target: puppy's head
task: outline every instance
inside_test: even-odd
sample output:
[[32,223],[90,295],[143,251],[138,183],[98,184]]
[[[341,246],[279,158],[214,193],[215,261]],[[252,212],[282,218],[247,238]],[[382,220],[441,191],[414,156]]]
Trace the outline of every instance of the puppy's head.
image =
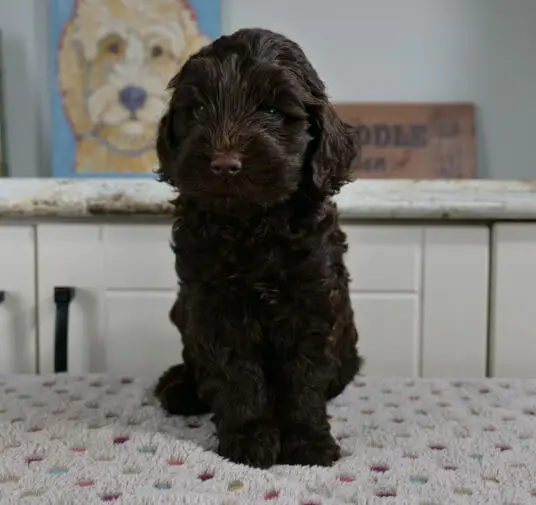
[[169,107],[160,122],[157,139],[160,179],[178,188],[182,195],[210,204],[234,205],[238,202],[267,206],[285,200],[300,189],[320,197],[335,193],[350,179],[349,167],[358,149],[355,130],[340,120],[328,100],[323,83],[298,45],[279,34],[263,29],[242,29],[229,36],[221,37],[192,56],[171,81],[172,96]]

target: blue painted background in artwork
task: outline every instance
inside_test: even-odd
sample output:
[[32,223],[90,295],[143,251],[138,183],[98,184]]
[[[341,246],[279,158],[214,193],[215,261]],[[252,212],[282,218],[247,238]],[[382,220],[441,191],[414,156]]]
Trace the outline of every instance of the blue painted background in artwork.
[[[75,139],[67,119],[64,114],[61,96],[57,81],[57,50],[60,40],[62,28],[72,15],[76,0],[50,0],[49,4],[50,8],[50,44],[49,48],[51,70],[50,75],[51,83],[51,165],[52,177],[117,178],[155,178],[153,173],[142,174],[104,173],[77,173],[73,171],[76,149]],[[214,39],[221,35],[221,0],[189,0],[189,4],[195,11],[200,28],[209,38]]]

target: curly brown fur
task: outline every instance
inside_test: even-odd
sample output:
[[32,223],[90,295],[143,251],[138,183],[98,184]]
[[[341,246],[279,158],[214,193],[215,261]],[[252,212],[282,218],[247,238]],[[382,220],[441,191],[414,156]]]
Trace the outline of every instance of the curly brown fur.
[[277,33],[261,29],[243,29],[219,39],[192,56],[169,85],[173,91],[170,105],[160,124],[157,145],[160,178],[178,189],[173,241],[180,292],[169,316],[182,335],[184,363],[169,370],[160,380],[155,393],[169,413],[186,415],[212,412],[219,440],[219,453],[230,460],[260,467],[282,464],[330,465],[340,457],[339,447],[331,436],[325,402],[342,392],[361,367],[361,359],[356,351],[357,336],[348,289],[349,277],[342,258],[347,246],[331,196],[350,180],[349,166],[359,151],[355,131],[337,117],[327,97],[322,82],[298,45]]

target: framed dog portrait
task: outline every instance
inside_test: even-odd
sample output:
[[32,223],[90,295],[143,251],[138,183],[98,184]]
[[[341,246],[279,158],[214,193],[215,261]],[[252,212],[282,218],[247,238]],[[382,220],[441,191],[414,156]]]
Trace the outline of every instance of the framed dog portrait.
[[53,177],[155,177],[153,172],[157,164],[155,144],[157,126],[169,100],[168,83],[190,55],[219,36],[221,29],[221,8],[219,0],[50,0],[51,104],[51,171]]

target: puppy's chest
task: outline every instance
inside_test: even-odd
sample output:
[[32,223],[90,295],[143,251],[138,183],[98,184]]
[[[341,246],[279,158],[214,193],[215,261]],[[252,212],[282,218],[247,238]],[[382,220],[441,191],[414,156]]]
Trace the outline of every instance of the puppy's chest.
[[242,290],[254,291],[262,298],[267,300],[277,291],[287,289],[307,276],[312,270],[320,268],[318,253],[313,244],[298,244],[286,239],[268,239],[264,241],[252,241],[198,240],[194,247],[190,247],[178,252],[177,263],[179,277],[228,289],[238,288]]

